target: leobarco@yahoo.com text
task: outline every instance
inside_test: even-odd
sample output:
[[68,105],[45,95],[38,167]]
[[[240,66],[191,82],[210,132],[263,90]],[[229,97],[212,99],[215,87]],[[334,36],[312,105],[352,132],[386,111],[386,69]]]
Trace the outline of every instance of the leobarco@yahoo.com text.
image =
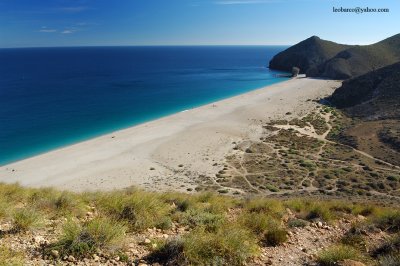
[[361,7],[348,8],[340,7],[333,7],[332,10],[335,13],[354,13],[358,14],[369,13],[388,13],[390,12],[389,8],[379,8]]

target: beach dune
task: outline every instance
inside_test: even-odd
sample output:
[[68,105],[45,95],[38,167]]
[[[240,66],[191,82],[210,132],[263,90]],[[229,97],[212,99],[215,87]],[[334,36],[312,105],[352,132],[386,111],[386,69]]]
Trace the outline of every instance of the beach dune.
[[217,102],[182,112],[66,147],[0,167],[0,182],[13,183],[17,182],[23,185],[33,187],[53,187],[75,191],[120,189],[131,186],[136,186],[152,190],[185,190],[196,187],[200,180],[208,179],[212,180],[216,173],[223,168],[224,159],[233,149],[234,143],[248,139],[254,140],[259,138],[263,130],[262,125],[271,119],[279,119],[287,117],[301,116],[315,107],[316,103],[308,100],[327,96],[342,83],[338,81],[303,78],[299,78],[286,81]]

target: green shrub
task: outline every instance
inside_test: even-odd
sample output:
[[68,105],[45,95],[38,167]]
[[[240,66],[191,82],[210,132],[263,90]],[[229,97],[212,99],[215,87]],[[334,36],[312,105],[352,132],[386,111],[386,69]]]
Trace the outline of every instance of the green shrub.
[[45,212],[49,215],[58,217],[62,216],[71,215],[78,217],[83,216],[85,212],[85,207],[82,200],[82,196],[74,193],[68,192],[60,192],[54,189],[50,188],[45,188],[40,190],[34,191],[30,196],[28,200],[28,204],[32,204],[36,208],[41,210]]
[[8,217],[9,215],[10,210],[12,205],[9,203],[4,199],[0,196],[0,220]]
[[360,249],[364,249],[366,243],[362,235],[353,233],[346,233],[341,239],[341,243],[345,245],[351,246]]
[[172,223],[173,225],[171,218],[168,216],[166,216],[162,218],[161,219],[156,225],[157,228],[165,230],[172,228]]
[[321,219],[325,221],[329,221],[333,219],[334,217],[333,213],[332,212],[329,208],[329,207],[321,205],[316,205],[310,210],[306,218],[310,220],[315,219]]
[[284,206],[281,201],[263,198],[256,198],[251,200],[244,203],[245,207],[245,208],[248,212],[265,213],[275,217],[283,217],[281,216],[285,213],[285,209]]
[[177,265],[184,264],[185,259],[184,256],[184,243],[181,237],[174,237],[176,238],[169,239],[165,242],[157,247],[153,252],[149,254],[146,258],[149,262],[155,263],[156,262],[161,263],[164,265]]
[[396,210],[393,210],[387,209],[377,214],[373,220],[377,225],[377,226],[383,230],[385,230],[393,232],[399,232],[400,230],[400,211]]
[[395,181],[396,182],[400,181],[400,176],[396,176],[390,175],[392,176],[388,176],[387,179],[387,180],[391,181]]
[[190,205],[190,201],[186,199],[185,200],[178,202],[177,202],[176,206],[177,210],[182,211],[180,212],[184,212],[188,210]]
[[222,214],[226,213],[229,209],[237,205],[237,200],[233,198],[212,193],[205,193],[200,195],[200,196],[196,198],[197,202],[200,203],[200,208],[201,208],[208,212],[216,214]]
[[266,188],[272,192],[279,192],[279,189],[276,187],[272,185],[268,184],[267,183]]
[[12,217],[13,226],[13,230],[17,232],[23,232],[38,226],[40,224],[41,218],[40,214],[35,210],[34,209],[26,208],[21,208],[15,210]]
[[83,226],[75,222],[71,221],[67,222],[64,226],[62,235],[59,241],[48,248],[47,251],[54,249],[58,250],[63,255],[73,255],[77,257],[85,257],[93,253],[98,248],[114,250],[120,247],[122,243],[126,231],[126,227],[123,224],[103,218],[96,218],[84,224]]
[[202,193],[201,193],[198,195],[196,195],[195,200],[199,202],[205,203],[211,201],[209,200],[213,198],[214,196],[215,198],[215,193],[214,193],[210,191]]
[[25,265],[24,259],[24,255],[20,252],[15,251],[11,249],[8,247],[1,245],[0,248],[0,266],[21,266]]
[[218,232],[209,232],[201,228],[196,228],[184,237],[183,251],[186,261],[191,265],[242,265],[252,257],[258,253],[258,248],[256,242],[256,237],[247,230],[234,225],[222,227]]
[[317,257],[317,261],[323,266],[330,266],[337,265],[338,262],[343,260],[348,259],[356,260],[360,258],[360,256],[357,250],[350,246],[344,245],[336,245],[328,248],[320,252]]
[[314,171],[316,168],[316,166],[314,162],[309,161],[305,160],[301,160],[300,165],[302,167],[306,168],[310,171]]
[[295,227],[303,227],[307,226],[308,222],[302,219],[292,219],[288,221],[288,226],[292,228]]
[[132,230],[143,230],[147,228],[155,227],[163,217],[167,216],[171,210],[171,206],[161,199],[157,194],[148,192],[138,191],[133,191],[128,194],[118,193],[109,193],[100,197],[98,201],[98,208],[103,212],[117,220],[122,220],[126,222]]
[[390,238],[385,241],[373,251],[373,254],[376,258],[376,256],[380,256],[385,255],[399,253],[400,251],[400,234],[398,234]]
[[400,266],[400,253],[396,253],[394,254],[390,254],[382,256],[379,259],[379,265],[382,266]]
[[54,204],[55,207],[57,211],[63,214],[70,213],[81,214],[83,210],[83,205],[76,195],[71,193],[63,192],[60,196],[55,199]]
[[266,245],[271,246],[277,246],[282,244],[287,241],[288,237],[288,233],[286,229],[275,227],[277,228],[271,228],[265,233],[263,241]]
[[188,212],[184,213],[184,214],[180,221],[181,223],[190,227],[193,228],[200,226],[204,227],[206,230],[210,231],[214,231],[223,223],[225,219],[223,215],[219,214],[215,214],[205,211],[197,209],[190,209]]
[[353,206],[352,212],[354,215],[358,215],[369,216],[376,213],[377,211],[377,207],[373,205],[357,205]]
[[244,226],[250,230],[257,235],[260,235],[265,233],[269,228],[278,226],[280,221],[276,219],[265,213],[260,213],[254,212],[252,213],[243,213],[238,219],[239,222]]
[[2,195],[6,200],[10,202],[17,203],[24,202],[27,198],[31,192],[31,190],[29,189],[24,188],[17,184],[0,184],[0,195]]
[[301,199],[292,199],[285,202],[285,206],[286,206],[290,209],[298,213],[305,211],[307,205],[309,205],[309,202],[305,200]]

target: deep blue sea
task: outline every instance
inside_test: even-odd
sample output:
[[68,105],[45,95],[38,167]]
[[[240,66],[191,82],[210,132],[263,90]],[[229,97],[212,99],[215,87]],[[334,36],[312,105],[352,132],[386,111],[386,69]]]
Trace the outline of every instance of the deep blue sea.
[[274,76],[277,72],[271,71],[266,67],[271,57],[287,47],[280,46],[192,46],[188,47],[93,47],[0,49],[0,165],[25,158],[57,148],[137,124],[252,90],[285,80]]

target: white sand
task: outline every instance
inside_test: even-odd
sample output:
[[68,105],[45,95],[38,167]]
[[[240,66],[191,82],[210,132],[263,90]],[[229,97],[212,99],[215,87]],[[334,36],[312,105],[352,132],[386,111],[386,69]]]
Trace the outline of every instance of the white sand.
[[341,82],[315,79],[301,78],[290,80],[241,95],[156,120],[53,151],[1,167],[0,168],[0,182],[12,183],[17,182],[23,185],[35,187],[52,186],[59,188],[77,191],[88,190],[108,190],[128,187],[133,185],[153,190],[185,190],[189,187],[195,188],[199,175],[213,177],[223,167],[224,157],[232,151],[234,141],[259,138],[262,131],[262,124],[271,119],[287,118],[286,112],[294,113],[288,117],[303,115],[316,106],[315,102],[307,100],[326,96],[339,86]]

